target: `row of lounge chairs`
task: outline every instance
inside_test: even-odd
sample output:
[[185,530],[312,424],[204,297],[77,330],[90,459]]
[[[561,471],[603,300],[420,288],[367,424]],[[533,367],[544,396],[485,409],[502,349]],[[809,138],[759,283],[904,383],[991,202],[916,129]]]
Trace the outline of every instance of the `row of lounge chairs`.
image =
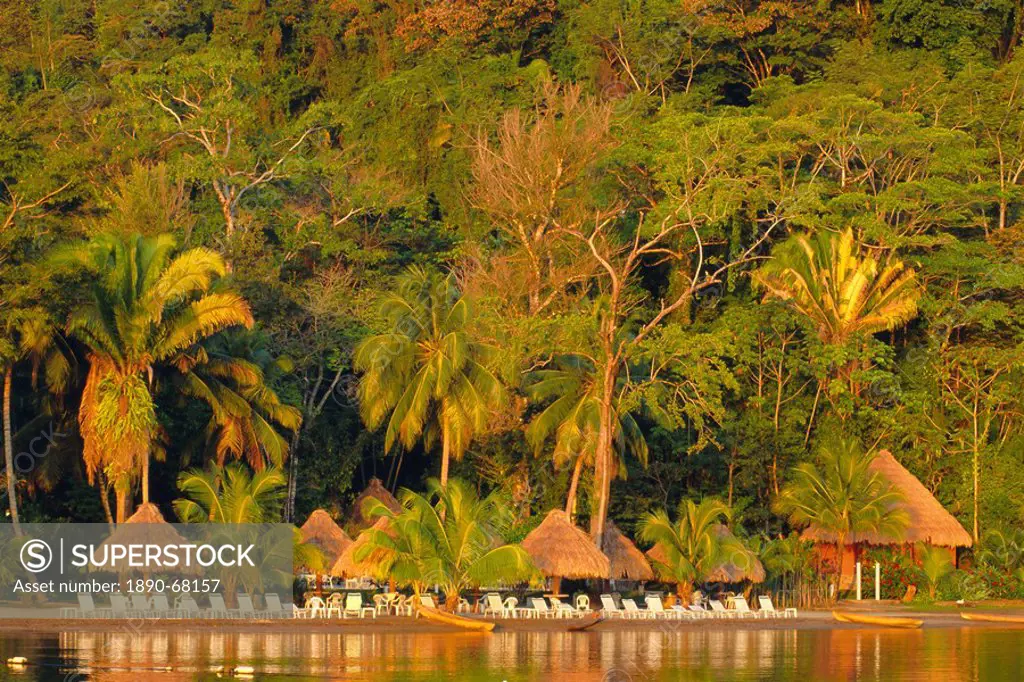
[[83,618],[283,618],[294,616],[294,609],[292,603],[282,603],[279,595],[272,593],[264,594],[265,608],[257,610],[250,595],[242,593],[237,594],[238,608],[227,608],[222,594],[212,593],[208,595],[209,608],[200,608],[194,596],[187,594],[177,596],[173,608],[167,595],[163,594],[148,595],[135,593],[130,595],[110,594],[110,608],[97,607],[91,594],[78,594],[78,608],[69,607],[62,610],[61,616]]
[[579,595],[574,605],[563,603],[558,597],[549,597],[550,603],[540,596],[529,599],[530,607],[520,607],[518,601],[515,597],[507,597],[503,601],[497,593],[489,593],[484,597],[481,615],[503,618],[568,618],[581,617],[591,613],[589,599],[586,595]]
[[720,600],[710,599],[707,607],[699,603],[684,607],[678,604],[666,610],[659,596],[651,596],[645,597],[646,609],[641,609],[633,599],[621,599],[622,607],[618,606],[610,594],[602,594],[601,599],[601,614],[606,617],[667,619],[690,620],[711,618],[795,618],[798,614],[796,608],[775,609],[770,597],[758,596],[759,610],[752,610],[744,597],[736,596],[731,599],[732,608],[727,608]]

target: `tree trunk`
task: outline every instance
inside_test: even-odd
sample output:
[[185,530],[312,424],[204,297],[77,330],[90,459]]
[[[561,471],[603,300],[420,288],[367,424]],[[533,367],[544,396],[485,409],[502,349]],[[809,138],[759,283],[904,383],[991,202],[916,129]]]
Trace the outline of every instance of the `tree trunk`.
[[595,458],[598,463],[595,473],[595,487],[597,491],[597,510],[591,521],[591,534],[596,545],[601,549],[603,542],[603,534],[609,506],[612,459],[611,426],[610,422],[611,408],[609,395],[607,400],[603,400],[600,409],[600,426],[598,442]]
[[836,556],[835,583],[835,590],[834,599],[837,603],[839,599],[839,594],[842,575],[843,553],[845,546],[845,535],[837,535]]
[[446,420],[442,418],[442,461],[440,479],[441,488],[446,488],[449,473],[450,443],[449,428]]
[[101,470],[97,474],[97,482],[100,493],[101,501],[107,523],[112,533],[115,526],[114,518],[112,514],[109,502],[107,480]]
[[581,453],[577,458],[570,483],[565,510],[571,519],[575,514],[576,501],[579,481],[581,474],[584,456]]
[[300,428],[293,432],[289,454],[289,473],[287,489],[287,494],[284,512],[285,522],[292,523],[294,517],[297,486],[298,466],[298,446],[300,438],[301,426]]
[[131,489],[131,483],[128,477],[124,475],[114,482],[115,497],[116,503],[116,523],[120,524],[126,521],[128,514],[129,497]]
[[13,375],[13,366],[7,366],[4,375],[3,398],[3,432],[5,465],[6,469],[7,489],[11,519],[15,536],[20,537],[21,533],[17,503],[16,486],[16,473],[13,454],[12,427],[11,402]]
[[681,581],[677,583],[677,595],[684,608],[690,605],[692,601],[692,597],[694,589],[692,583],[688,581]]
[[149,504],[149,469],[150,455],[148,452],[143,459],[142,476],[142,481],[141,485],[142,491],[142,504]]
[[980,458],[978,412],[979,407],[977,397],[974,402],[973,425],[973,460],[972,464],[973,484],[973,537],[974,545],[977,546],[980,540],[980,533],[979,514],[980,506],[979,502],[980,490]]

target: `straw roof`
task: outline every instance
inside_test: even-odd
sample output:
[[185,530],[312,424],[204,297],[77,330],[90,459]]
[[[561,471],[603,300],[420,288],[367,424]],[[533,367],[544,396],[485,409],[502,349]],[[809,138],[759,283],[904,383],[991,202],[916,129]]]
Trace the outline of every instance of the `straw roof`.
[[654,579],[654,573],[651,566],[643,552],[638,549],[633,542],[621,533],[614,523],[609,520],[604,532],[602,546],[604,551],[610,562],[610,578],[643,581]]
[[328,563],[332,564],[337,561],[344,549],[352,543],[351,539],[324,509],[317,509],[312,513],[304,524],[300,527],[303,542],[315,544],[322,550]]
[[[747,557],[740,562],[728,561],[709,573],[703,580],[710,582],[737,583],[748,580],[754,583],[762,583],[766,577],[766,572],[762,563],[752,552],[747,552]],[[663,546],[659,544],[647,551],[647,557],[654,563],[665,563],[667,558]],[[720,537],[736,539],[734,535],[724,524],[716,524],[715,531]]]
[[[902,538],[892,538],[873,533],[857,533],[846,540],[848,545],[863,543],[875,545],[887,545],[923,542],[928,544],[947,547],[972,546],[972,537],[915,476],[900,464],[889,451],[882,450],[871,463],[870,468],[885,477],[905,499],[899,504],[908,514],[910,522]],[[823,543],[832,543],[836,542],[835,535],[811,525],[802,534],[802,539]]]
[[366,519],[363,515],[363,505],[368,498],[373,497],[381,502],[396,515],[402,511],[402,506],[395,496],[385,488],[380,479],[373,477],[367,487],[354,502],[351,528],[358,530],[362,530],[371,526],[373,519]]
[[523,539],[522,547],[531,557],[537,568],[546,576],[576,579],[610,577],[610,561],[596,546],[589,535],[572,523],[567,513],[557,509],[549,512],[543,522]]
[[[113,532],[100,546],[144,544],[164,546],[174,546],[190,543],[166,521],[156,505],[151,503],[141,504],[134,514],[122,523],[118,524]],[[202,569],[197,566],[187,567],[181,566],[174,569],[163,569],[172,573],[199,573]],[[110,571],[110,567],[98,567],[90,564],[89,571]]]
[[[368,533],[363,532],[345,548],[333,565],[329,573],[333,576],[349,578],[371,577],[377,579],[387,578],[385,567],[380,564],[384,558],[380,552],[374,551],[361,562],[356,560],[356,553],[370,542]],[[387,533],[390,528],[390,520],[385,517],[381,517],[373,524],[373,528]]]

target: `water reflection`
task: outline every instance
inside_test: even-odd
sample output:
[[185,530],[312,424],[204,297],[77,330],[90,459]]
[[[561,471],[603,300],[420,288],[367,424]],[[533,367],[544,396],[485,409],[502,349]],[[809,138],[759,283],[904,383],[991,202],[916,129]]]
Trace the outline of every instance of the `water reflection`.
[[254,666],[259,679],[431,680],[550,680],[554,682],[648,682],[685,679],[792,680],[943,680],[969,682],[988,679],[1021,679],[1024,630],[942,629],[919,631],[854,630],[707,630],[583,633],[510,632],[491,634],[344,634],[325,632],[138,632],[129,629],[111,632],[72,632],[7,636],[0,639],[2,656],[25,655],[32,664],[23,670],[3,670],[0,679],[125,682],[216,679],[218,672],[241,664]]

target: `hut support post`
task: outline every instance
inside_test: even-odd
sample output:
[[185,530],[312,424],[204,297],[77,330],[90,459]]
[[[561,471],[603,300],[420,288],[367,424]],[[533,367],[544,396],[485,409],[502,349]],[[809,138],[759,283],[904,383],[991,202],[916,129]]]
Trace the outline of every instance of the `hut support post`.
[[862,600],[862,567],[861,562],[857,561],[855,565],[856,594],[856,600],[858,601]]
[[880,601],[881,586],[880,563],[876,561],[875,566],[875,600]]
[[553,576],[551,580],[551,586],[552,594],[558,595],[560,592],[561,576]]

